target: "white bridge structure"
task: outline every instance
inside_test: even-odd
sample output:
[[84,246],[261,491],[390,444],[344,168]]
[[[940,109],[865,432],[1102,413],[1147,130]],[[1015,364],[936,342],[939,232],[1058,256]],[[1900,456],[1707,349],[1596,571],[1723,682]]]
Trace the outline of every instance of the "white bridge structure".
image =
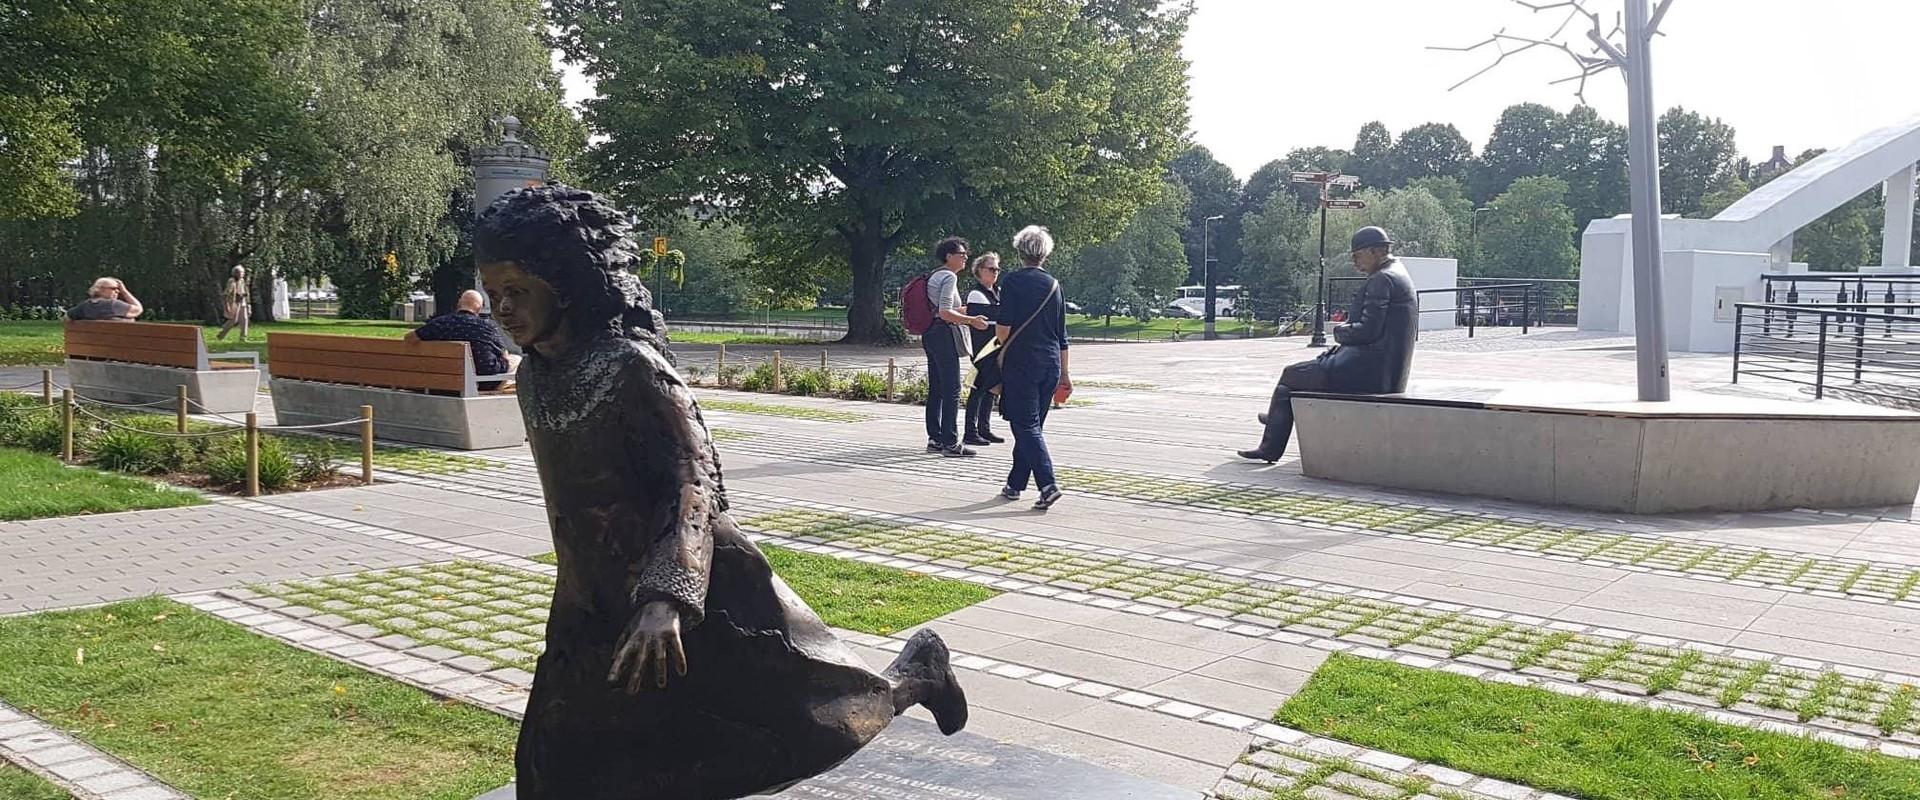
[[[1815,273],[1791,259],[1794,235],[1799,229],[1873,188],[1884,187],[1886,204],[1880,265],[1861,267],[1860,274],[1920,274],[1911,262],[1916,186],[1916,163],[1920,163],[1920,116],[1870,133],[1845,146],[1827,152],[1763,185],[1711,219],[1663,218],[1661,222],[1666,324],[1669,346],[1674,351],[1714,353],[1733,351],[1736,303],[1763,301],[1762,275],[1855,273]],[[1578,328],[1585,330],[1633,332],[1635,316],[1630,215],[1591,221],[1582,237]]]

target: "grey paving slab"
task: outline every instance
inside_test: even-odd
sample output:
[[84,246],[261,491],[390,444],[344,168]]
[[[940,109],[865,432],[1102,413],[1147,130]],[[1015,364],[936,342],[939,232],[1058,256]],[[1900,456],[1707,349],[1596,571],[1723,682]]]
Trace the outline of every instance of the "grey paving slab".
[[[1052,669],[1090,679],[1122,686],[1141,686],[1172,677],[1185,671],[1132,659],[1049,642],[1027,640],[982,652],[985,656],[1030,664],[1043,664]],[[1134,654],[1144,656],[1150,655],[1136,648]]]
[[228,587],[241,584],[411,564],[444,557],[431,551],[370,539],[321,526],[211,506],[31,521],[0,523],[0,564],[6,565],[6,599],[0,599],[0,613],[13,613],[139,597]]
[[1060,718],[1056,722],[1059,726],[1085,733],[1107,733],[1123,731],[1128,740],[1146,748],[1214,765],[1223,768],[1238,758],[1250,739],[1247,734],[1196,725],[1189,721],[1152,711],[1129,708],[1112,703],[1102,703]]

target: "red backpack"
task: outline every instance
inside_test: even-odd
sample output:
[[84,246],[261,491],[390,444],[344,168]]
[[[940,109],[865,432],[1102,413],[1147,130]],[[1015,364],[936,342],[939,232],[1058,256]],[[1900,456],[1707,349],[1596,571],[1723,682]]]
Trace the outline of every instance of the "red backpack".
[[900,315],[902,327],[910,334],[923,335],[929,330],[935,319],[934,307],[928,293],[928,285],[930,273],[920,275],[910,281],[902,288],[900,298]]

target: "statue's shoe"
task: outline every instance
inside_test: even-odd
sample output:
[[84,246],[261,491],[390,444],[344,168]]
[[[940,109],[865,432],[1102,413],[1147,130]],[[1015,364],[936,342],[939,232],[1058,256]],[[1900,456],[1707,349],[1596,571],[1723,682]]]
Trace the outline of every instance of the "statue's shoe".
[[884,673],[897,682],[911,685],[909,696],[932,713],[941,732],[947,736],[963,730],[968,718],[968,707],[964,692],[950,664],[950,653],[943,640],[931,630],[925,628],[911,637],[900,653]]

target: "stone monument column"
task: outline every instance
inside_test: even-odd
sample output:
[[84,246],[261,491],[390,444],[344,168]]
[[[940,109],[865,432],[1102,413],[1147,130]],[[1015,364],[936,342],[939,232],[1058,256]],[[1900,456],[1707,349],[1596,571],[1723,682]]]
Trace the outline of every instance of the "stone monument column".
[[[503,194],[514,189],[546,183],[551,160],[549,156],[520,138],[521,123],[515,116],[506,116],[498,121],[503,131],[500,145],[477,148],[473,151],[471,161],[475,182],[473,210],[476,217]],[[474,275],[474,287],[482,288],[477,268]],[[490,305],[483,308],[490,313]]]

